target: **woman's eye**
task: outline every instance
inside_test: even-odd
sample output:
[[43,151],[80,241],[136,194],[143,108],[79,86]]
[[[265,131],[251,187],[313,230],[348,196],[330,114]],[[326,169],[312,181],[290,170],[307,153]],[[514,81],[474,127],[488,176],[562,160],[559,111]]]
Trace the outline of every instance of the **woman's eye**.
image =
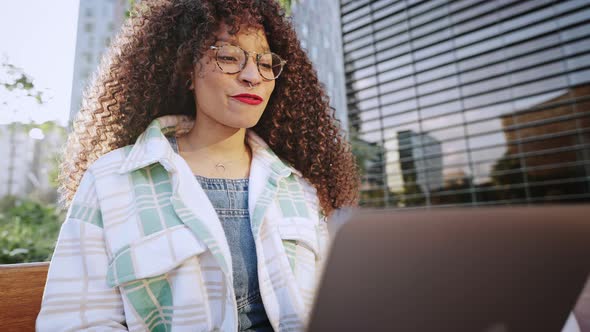
[[220,56],[217,58],[221,61],[226,62],[236,62],[238,61],[236,57],[228,56]]

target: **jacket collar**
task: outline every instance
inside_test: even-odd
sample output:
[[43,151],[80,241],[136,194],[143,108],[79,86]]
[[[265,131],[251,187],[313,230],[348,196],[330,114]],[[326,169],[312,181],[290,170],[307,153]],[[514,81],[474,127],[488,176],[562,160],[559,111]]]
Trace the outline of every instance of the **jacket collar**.
[[[166,136],[180,136],[190,131],[194,124],[194,120],[186,115],[167,115],[155,119],[149,124],[147,128],[138,138],[118,171],[121,174],[128,173],[145,167],[158,162],[162,164],[169,172],[174,172],[175,168],[172,162],[174,151],[167,140]],[[281,160],[271,149],[265,141],[252,130],[247,130],[247,142],[252,151],[253,159],[255,159],[268,170],[280,177],[285,177],[293,173],[301,177],[301,173]]]

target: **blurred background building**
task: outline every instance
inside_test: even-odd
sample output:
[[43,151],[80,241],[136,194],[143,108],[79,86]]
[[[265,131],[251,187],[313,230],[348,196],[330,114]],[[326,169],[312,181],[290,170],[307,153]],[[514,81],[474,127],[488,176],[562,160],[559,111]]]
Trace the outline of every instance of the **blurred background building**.
[[57,157],[60,152],[66,136],[66,129],[50,121],[40,125],[30,125],[19,123],[4,124],[0,126],[0,155],[5,157],[0,158],[0,169],[4,170],[0,174],[0,197],[9,196],[23,197],[29,195],[49,202],[57,200],[57,194],[54,183],[57,170]]
[[[590,195],[590,0],[555,1],[543,0],[511,1],[443,0],[421,1],[399,0],[340,0],[347,103],[352,140],[354,145],[380,147],[379,158],[370,158],[373,167],[364,167],[362,201],[363,206],[398,208],[403,207],[492,205],[589,201]],[[380,187],[376,178],[385,179]]]
[[346,97],[343,57],[340,6],[339,0],[324,0],[320,1],[308,0],[299,0],[292,3],[292,12],[293,22],[301,42],[302,47],[306,50],[317,71],[319,80],[324,85],[329,96],[331,106],[335,109],[335,113],[345,131],[348,127],[348,117]]
[[126,14],[130,4],[129,0],[103,0],[99,1],[91,0],[80,0],[77,29],[77,36],[74,67],[74,73],[72,83],[72,88],[70,114],[70,121],[72,121],[79,110],[81,106],[83,90],[92,74],[96,71],[102,55],[111,42],[111,40],[118,31],[126,17]]

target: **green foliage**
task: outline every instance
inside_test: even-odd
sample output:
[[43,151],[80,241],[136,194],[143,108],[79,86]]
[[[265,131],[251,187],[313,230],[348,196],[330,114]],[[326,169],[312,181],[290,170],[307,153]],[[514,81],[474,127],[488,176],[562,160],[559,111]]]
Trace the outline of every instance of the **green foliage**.
[[60,184],[59,181],[59,171],[60,171],[59,167],[63,157],[60,153],[56,153],[53,158],[48,158],[46,161],[46,165],[47,163],[50,167],[48,173],[49,183],[51,187],[56,189],[57,190]]
[[295,1],[296,3],[296,0],[278,0],[278,2],[285,11],[286,15],[290,15],[292,6]]
[[135,5],[135,0],[128,0],[128,8],[130,8],[125,11],[125,17],[129,18],[133,16],[135,14],[132,11]]
[[128,18],[136,17],[142,12],[148,10],[148,8],[146,4],[139,0],[129,0],[127,1],[128,5],[127,8],[125,12],[125,17]]
[[45,261],[49,260],[53,252],[59,231],[61,223],[64,217],[64,212],[53,205],[44,204],[28,199],[22,199],[8,196],[0,200],[0,264],[6,264]]
[[[31,97],[35,99],[37,103],[41,104],[44,102],[43,97],[43,93],[36,90],[33,83],[33,79],[29,76],[20,68],[8,63],[0,63],[1,68],[0,86],[4,87],[7,91],[11,92],[16,89],[26,91],[26,96]],[[6,81],[6,77],[10,78]]]

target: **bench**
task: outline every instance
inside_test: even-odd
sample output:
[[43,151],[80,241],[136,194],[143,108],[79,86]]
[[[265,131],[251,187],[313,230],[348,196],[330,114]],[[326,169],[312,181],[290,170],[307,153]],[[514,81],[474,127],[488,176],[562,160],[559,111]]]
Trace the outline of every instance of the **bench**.
[[35,331],[35,321],[39,311],[48,270],[49,262],[31,263],[0,265],[0,330],[5,331]]
[[[49,264],[47,261],[42,263],[31,263],[0,265],[0,326],[2,331],[35,331],[35,322],[39,312]],[[577,306],[575,310],[575,314],[582,332],[590,331],[590,315],[586,314],[590,312],[590,281],[579,298]]]

